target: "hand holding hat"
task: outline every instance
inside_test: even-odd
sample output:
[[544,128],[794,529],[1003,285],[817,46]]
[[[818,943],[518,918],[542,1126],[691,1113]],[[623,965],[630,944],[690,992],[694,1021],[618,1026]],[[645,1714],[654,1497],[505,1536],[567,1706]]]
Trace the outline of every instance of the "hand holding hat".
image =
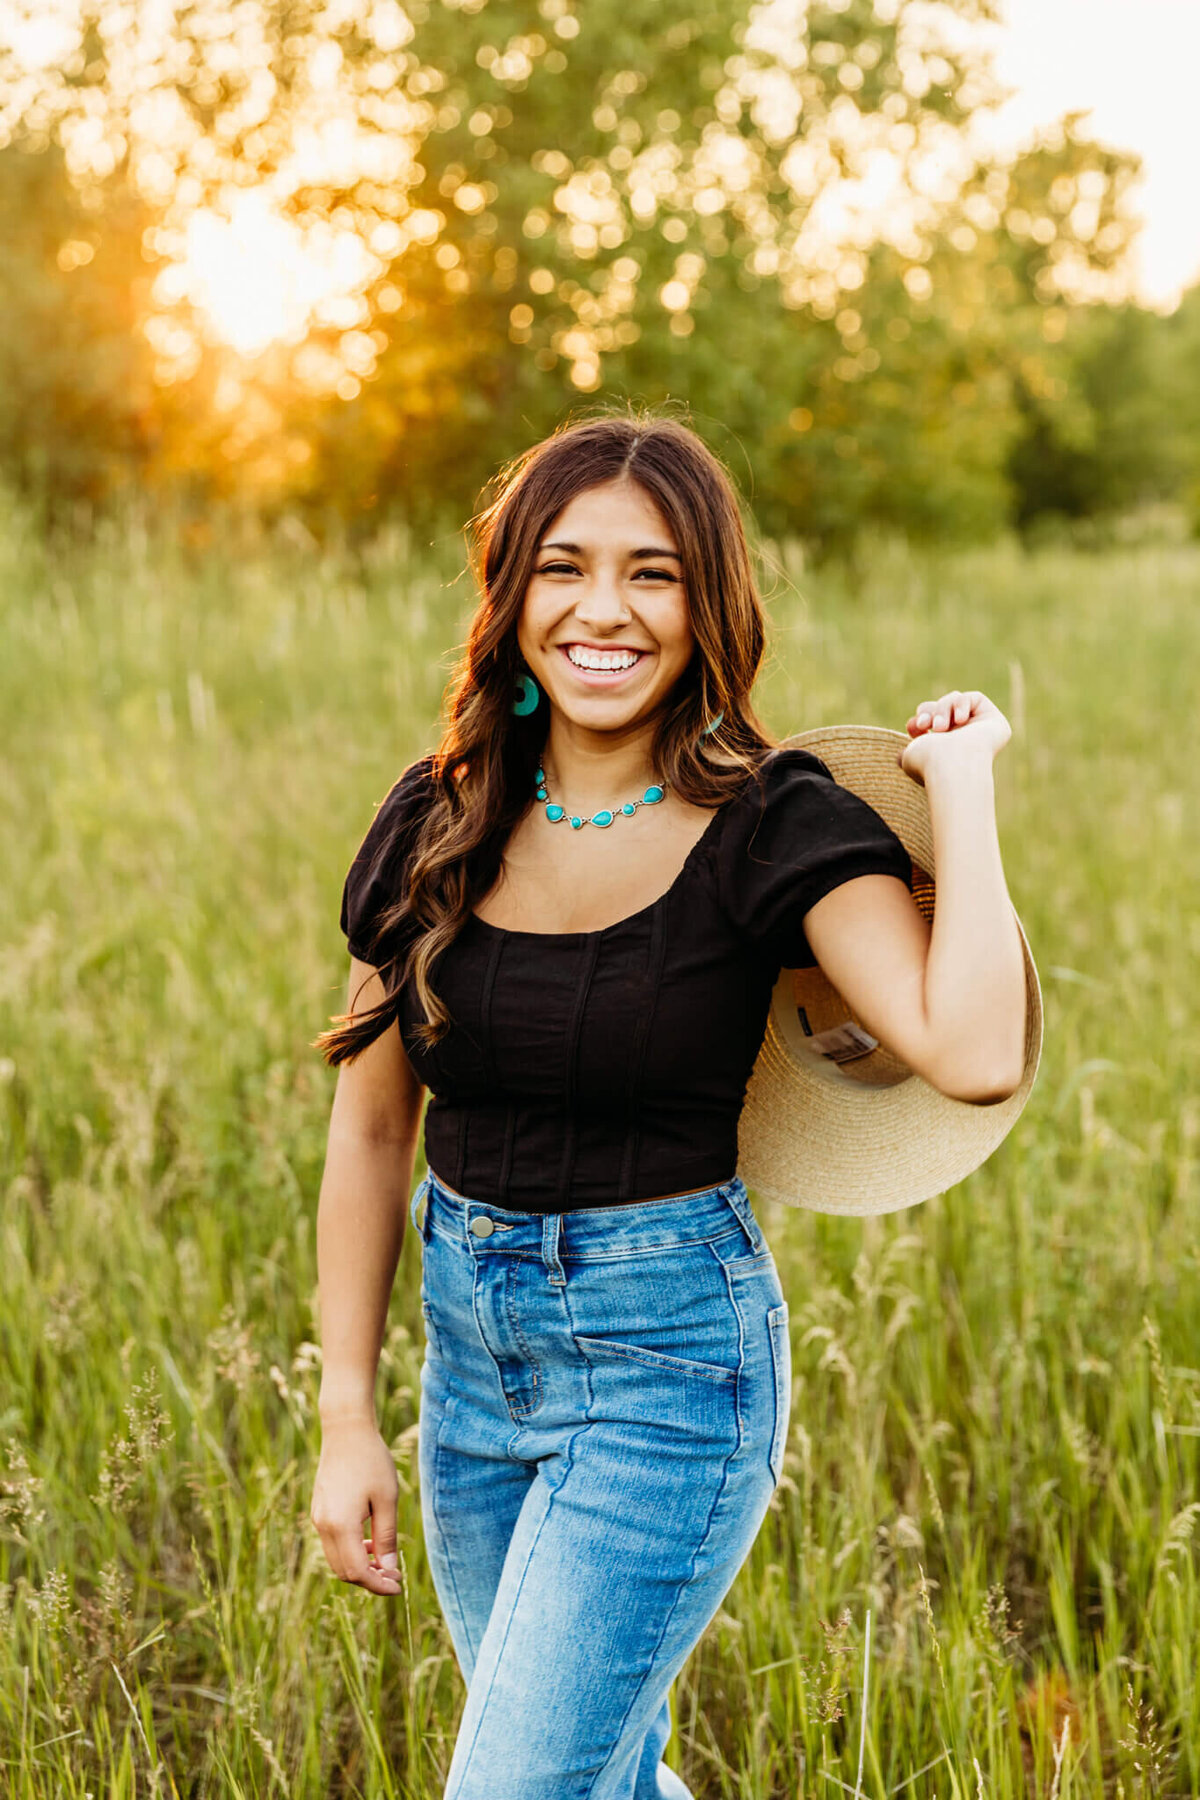
[[[978,690],[952,690],[938,700],[922,702],[907,722],[910,741],[896,758],[903,771],[922,785],[931,757],[945,754],[937,747],[948,738],[952,738],[956,747],[953,754],[958,756],[965,741],[973,754],[977,750],[994,757],[1011,739],[1011,727],[999,708]],[[969,727],[969,736],[963,737],[964,729]]]
[[[777,1202],[823,1212],[862,1215],[900,1210],[939,1194],[982,1164],[1008,1134],[1028,1099],[1040,1059],[1043,1025],[1040,983],[1020,918],[1016,917],[1025,963],[1027,1005],[1023,1071],[1018,1088],[1002,1100],[983,1105],[952,1098],[933,1087],[868,1032],[819,967],[781,970],[775,986],[764,1039],[750,1078],[739,1126],[739,1171],[749,1187]],[[1007,719],[983,694],[955,691],[919,705],[904,732],[847,724],[802,732],[783,740],[819,756],[837,782],[866,800],[900,838],[911,859],[913,898],[927,919],[933,918],[936,876],[931,812],[924,777],[936,759],[983,756],[990,760],[1012,736]]]

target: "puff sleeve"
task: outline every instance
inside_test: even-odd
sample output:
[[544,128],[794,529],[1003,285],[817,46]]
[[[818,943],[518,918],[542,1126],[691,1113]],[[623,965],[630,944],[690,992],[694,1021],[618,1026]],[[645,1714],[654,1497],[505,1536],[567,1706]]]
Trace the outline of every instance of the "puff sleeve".
[[380,803],[347,872],[342,893],[340,924],[352,957],[370,963],[381,954],[378,948],[372,951],[371,939],[378,913],[401,897],[406,866],[426,804],[431,796],[432,757],[425,756],[405,770]]
[[800,748],[784,747],[770,755],[762,770],[762,789],[753,778],[735,803],[717,849],[718,892],[722,907],[736,928],[785,968],[811,967],[816,963],[803,930],[804,915],[818,900],[844,882],[868,873],[894,874],[912,888],[911,861],[899,837],[867,801],[839,784],[819,757]]

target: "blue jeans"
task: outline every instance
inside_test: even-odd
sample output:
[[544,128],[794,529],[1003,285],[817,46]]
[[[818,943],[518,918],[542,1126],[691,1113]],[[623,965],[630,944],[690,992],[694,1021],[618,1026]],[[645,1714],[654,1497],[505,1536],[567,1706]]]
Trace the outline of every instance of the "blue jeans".
[[418,1465],[425,1550],[468,1693],[443,1800],[690,1800],[688,1787],[660,1759],[670,1731],[669,1689],[747,1558],[781,1473],[792,1389],[787,1308],[773,1257],[739,1178],[694,1194],[545,1215],[510,1210],[458,1196],[430,1174],[414,1192],[409,1215],[421,1241],[426,1353],[422,1368]]

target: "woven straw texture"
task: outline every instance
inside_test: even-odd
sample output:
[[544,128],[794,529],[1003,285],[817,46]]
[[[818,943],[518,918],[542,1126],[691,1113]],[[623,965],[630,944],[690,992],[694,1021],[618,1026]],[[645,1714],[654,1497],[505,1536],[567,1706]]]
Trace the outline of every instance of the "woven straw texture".
[[[1040,1057],[1043,1027],[1041,990],[1029,943],[1017,918],[1025,959],[1028,998],[1024,1071],[1018,1090],[1002,1101],[982,1106],[949,1098],[913,1073],[882,1047],[839,1064],[810,1052],[797,1018],[800,998],[811,1030],[854,1018],[844,1001],[818,971],[780,971],[762,1045],[751,1075],[739,1127],[738,1174],[760,1195],[780,1203],[833,1214],[864,1215],[896,1211],[938,1195],[982,1164],[1008,1134],[1030,1096]],[[807,731],[783,740],[819,755],[838,782],[868,801],[900,837],[914,865],[914,897],[930,917],[935,876],[932,825],[926,790],[897,767],[897,754],[909,742],[906,732],[850,724]]]

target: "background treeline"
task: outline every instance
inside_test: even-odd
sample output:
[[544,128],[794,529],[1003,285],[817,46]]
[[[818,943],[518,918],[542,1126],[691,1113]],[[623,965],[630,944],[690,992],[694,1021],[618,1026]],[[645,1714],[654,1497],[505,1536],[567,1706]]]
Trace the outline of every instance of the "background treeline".
[[[1200,529],[1200,289],[1166,317],[1119,299],[1132,236],[1133,158],[1097,144],[1070,118],[1008,165],[983,162],[967,148],[971,117],[994,96],[975,0],[824,0],[733,5],[502,0],[181,7],[165,14],[97,1],[80,9],[79,41],[37,71],[0,52],[0,231],[0,474],[51,511],[101,504],[131,486],[201,510],[221,495],[258,509],[300,511],[310,522],[459,521],[492,470],[582,402],[677,400],[736,468],[764,529],[842,547],[866,527],[944,542],[1074,520],[1093,531],[1132,509],[1166,500],[1188,529]],[[160,279],[180,262],[185,214],[258,189],[301,231],[357,231],[370,257],[340,305],[316,311],[301,339],[240,355],[208,329],[185,282]],[[869,241],[844,201],[884,160],[892,196]],[[339,155],[297,149],[323,113],[341,122]]]

